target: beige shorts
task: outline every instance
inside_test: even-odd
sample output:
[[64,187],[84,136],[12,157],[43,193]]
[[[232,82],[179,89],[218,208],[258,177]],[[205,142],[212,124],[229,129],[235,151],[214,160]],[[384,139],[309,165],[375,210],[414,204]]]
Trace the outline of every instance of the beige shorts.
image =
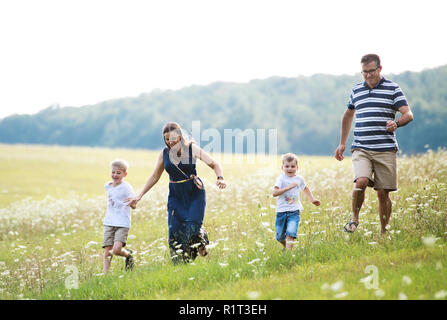
[[119,241],[123,243],[123,248],[126,244],[129,231],[129,228],[123,227],[117,227],[105,225],[104,224],[103,242],[102,246],[103,248],[107,246],[113,246],[115,241]]
[[384,152],[372,151],[361,149],[354,149],[352,152],[352,159],[354,174],[354,182],[359,178],[366,177],[370,180],[368,186],[377,189],[383,189],[391,191],[397,191],[397,151],[386,151]]

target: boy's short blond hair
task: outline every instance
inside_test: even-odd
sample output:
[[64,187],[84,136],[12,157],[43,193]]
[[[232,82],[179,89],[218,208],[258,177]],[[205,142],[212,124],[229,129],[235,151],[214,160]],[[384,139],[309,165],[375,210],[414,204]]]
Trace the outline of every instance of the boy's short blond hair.
[[284,164],[284,162],[290,162],[295,161],[297,166],[298,164],[298,158],[295,154],[291,153],[287,153],[282,156],[282,164]]
[[124,171],[125,173],[128,170],[129,166],[128,162],[122,159],[114,159],[110,164],[111,167],[117,167]]

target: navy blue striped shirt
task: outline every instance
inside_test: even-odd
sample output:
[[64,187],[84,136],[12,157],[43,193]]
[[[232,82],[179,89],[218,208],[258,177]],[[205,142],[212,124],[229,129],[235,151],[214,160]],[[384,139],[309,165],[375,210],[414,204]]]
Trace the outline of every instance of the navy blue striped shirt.
[[384,151],[397,150],[398,146],[395,133],[391,133],[386,130],[386,121],[395,119],[395,115],[399,108],[403,106],[408,105],[404,94],[399,86],[395,83],[382,77],[378,84],[372,89],[364,82],[358,84],[353,87],[347,107],[352,110],[355,110],[356,117],[355,118],[354,139],[351,146],[351,150],[359,148],[375,151]]

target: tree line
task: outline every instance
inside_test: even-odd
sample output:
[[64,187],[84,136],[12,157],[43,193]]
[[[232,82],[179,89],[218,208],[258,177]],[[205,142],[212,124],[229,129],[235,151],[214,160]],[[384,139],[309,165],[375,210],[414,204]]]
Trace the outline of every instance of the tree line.
[[[230,83],[218,82],[204,86],[192,86],[177,90],[156,90],[130,98],[116,99],[81,107],[65,107],[51,106],[33,115],[13,115],[0,120],[0,143],[48,144],[52,145],[118,147],[152,149],[158,149],[164,146],[161,134],[162,125],[170,120],[178,122],[191,133],[193,121],[200,121],[201,130],[211,128],[217,130],[223,138],[225,129],[276,129],[278,141],[277,151],[311,155],[332,155],[338,143],[341,117],[345,109],[352,86],[362,80],[361,74],[340,76],[317,74],[309,77],[300,76],[294,78],[274,77],[242,83]],[[406,127],[397,131],[398,144],[402,152],[408,154],[424,152],[428,148],[435,149],[447,146],[447,65],[421,71],[387,75],[385,77],[400,84],[416,119]],[[348,144],[352,141],[352,129]]]

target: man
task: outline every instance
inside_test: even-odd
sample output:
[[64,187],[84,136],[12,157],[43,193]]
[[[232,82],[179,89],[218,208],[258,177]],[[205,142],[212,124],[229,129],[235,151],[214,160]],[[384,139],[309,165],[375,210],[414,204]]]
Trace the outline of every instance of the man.
[[[362,57],[361,61],[362,73],[365,81],[354,86],[351,92],[347,108],[342,117],[340,142],[335,152],[335,158],[340,161],[344,159],[343,155],[354,115],[356,114],[354,134],[354,139],[351,147],[355,186],[352,195],[352,216],[343,229],[347,232],[354,232],[359,223],[359,213],[364,201],[366,186],[374,187],[377,192],[382,235],[386,234],[386,227],[390,219],[392,208],[392,203],[389,197],[389,191],[397,191],[397,180],[396,157],[398,146],[395,134],[396,129],[404,126],[413,120],[413,115],[408,105],[404,94],[397,84],[381,76],[382,67],[379,56],[375,54],[369,54]],[[397,111],[401,113],[400,119],[395,120],[395,115]]]

